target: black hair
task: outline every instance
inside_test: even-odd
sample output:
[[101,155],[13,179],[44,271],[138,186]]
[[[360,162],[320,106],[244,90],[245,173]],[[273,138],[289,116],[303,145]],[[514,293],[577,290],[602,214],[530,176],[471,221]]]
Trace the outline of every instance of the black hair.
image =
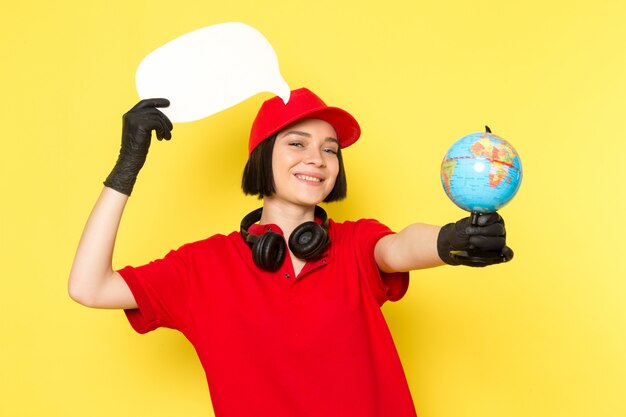
[[[275,134],[264,140],[252,151],[244,169],[242,180],[242,189],[245,195],[257,195],[260,200],[266,196],[271,196],[275,191],[275,187],[272,168],[272,154],[277,135]],[[339,201],[345,198],[347,194],[347,183],[341,150],[339,148],[337,155],[339,166],[339,170],[334,187],[324,201],[325,202]]]

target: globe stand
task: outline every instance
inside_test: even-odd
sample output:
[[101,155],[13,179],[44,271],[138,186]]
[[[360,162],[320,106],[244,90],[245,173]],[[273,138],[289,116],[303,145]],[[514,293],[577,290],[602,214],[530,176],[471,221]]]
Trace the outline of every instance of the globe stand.
[[[450,255],[454,258],[461,261],[474,263],[475,264],[483,264],[488,265],[508,261],[507,257],[502,252],[490,251],[483,251],[470,248],[468,251],[450,251]],[[482,215],[477,212],[471,212],[470,221],[472,226],[478,226],[478,218]]]
[[490,252],[474,250],[470,250],[466,251],[451,251],[450,253],[451,257],[460,261],[464,261],[466,263],[470,262],[474,264],[482,264],[489,265],[509,261],[502,253],[496,252]]

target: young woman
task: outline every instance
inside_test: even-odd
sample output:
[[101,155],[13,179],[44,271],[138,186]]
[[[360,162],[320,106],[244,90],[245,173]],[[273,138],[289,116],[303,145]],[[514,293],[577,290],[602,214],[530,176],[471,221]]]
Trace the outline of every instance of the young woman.
[[[253,124],[249,142],[249,158],[241,185],[245,193],[263,197],[263,207],[244,217],[239,231],[188,244],[145,266],[112,270],[112,254],[119,221],[138,174],[146,158],[153,130],[158,139],[171,139],[172,124],[157,108],[169,105],[166,99],[143,100],[124,116],[121,152],[86,225],[70,275],[69,290],[72,299],[88,307],[125,309],[130,323],[140,334],[163,326],[180,330],[193,344],[204,367],[216,416],[390,416],[415,416],[415,411],[396,348],[379,307],[385,302],[399,300],[408,288],[408,271],[445,264],[480,266],[511,260],[512,252],[505,244],[504,221],[496,214],[480,216],[475,226],[467,219],[441,227],[416,223],[397,233],[371,218],[338,224],[327,218],[319,203],[341,200],[346,194],[346,180],[341,151],[360,137],[360,126],[347,111],[328,106],[308,89],[294,90],[286,106],[278,96],[264,102]],[[471,257],[461,257],[462,251],[471,251]]]

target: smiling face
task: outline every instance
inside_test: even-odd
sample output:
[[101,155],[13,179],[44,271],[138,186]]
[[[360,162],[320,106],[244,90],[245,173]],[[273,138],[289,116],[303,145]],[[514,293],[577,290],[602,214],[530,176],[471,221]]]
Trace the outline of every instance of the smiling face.
[[274,179],[275,191],[272,197],[300,206],[313,206],[323,201],[333,189],[339,170],[339,163],[337,155],[339,145],[334,128],[328,123],[319,119],[303,119],[289,126],[278,133],[272,153],[272,171]]

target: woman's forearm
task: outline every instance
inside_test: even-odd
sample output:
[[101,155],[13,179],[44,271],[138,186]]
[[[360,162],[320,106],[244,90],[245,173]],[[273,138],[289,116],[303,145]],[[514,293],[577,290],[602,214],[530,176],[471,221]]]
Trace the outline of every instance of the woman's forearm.
[[79,243],[70,274],[68,287],[70,296],[79,303],[90,306],[96,306],[100,291],[107,286],[107,282],[112,279],[114,272],[112,266],[112,258],[117,232],[128,196],[110,188],[104,187],[89,217]]
[[379,267],[383,272],[402,272],[411,270],[428,268],[445,264],[438,255],[437,248],[437,237],[441,227],[427,224],[416,223],[410,225],[396,234],[386,236],[379,241],[376,247],[375,254],[376,260]]

